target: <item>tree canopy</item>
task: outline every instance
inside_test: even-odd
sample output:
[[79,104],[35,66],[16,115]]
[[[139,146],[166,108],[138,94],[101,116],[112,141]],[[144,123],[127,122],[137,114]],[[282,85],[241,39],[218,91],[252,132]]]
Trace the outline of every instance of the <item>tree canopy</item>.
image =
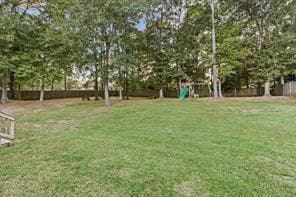
[[[265,83],[265,95],[268,96],[271,82],[278,83],[283,83],[286,76],[296,74],[296,26],[295,22],[296,4],[294,0],[283,1],[275,0],[228,0],[224,1],[214,0],[189,1],[181,0],[154,1],[150,0],[87,0],[0,0],[0,77],[2,81],[2,102],[7,102],[7,88],[13,93],[16,88],[23,89],[34,87],[41,90],[40,100],[44,100],[44,91],[50,87],[54,88],[54,84],[64,83],[64,89],[67,90],[67,81],[76,78],[81,83],[91,83],[96,93],[96,98],[99,99],[98,92],[100,88],[104,93],[105,105],[110,105],[109,93],[110,85],[119,89],[123,98],[122,91],[124,91],[124,98],[128,98],[128,89],[154,89],[160,91],[160,97],[163,97],[163,88],[179,88],[179,81],[185,73],[196,83],[201,83],[211,86],[215,94],[222,96],[222,89],[250,87],[260,87]],[[87,81],[82,82],[83,76]]]

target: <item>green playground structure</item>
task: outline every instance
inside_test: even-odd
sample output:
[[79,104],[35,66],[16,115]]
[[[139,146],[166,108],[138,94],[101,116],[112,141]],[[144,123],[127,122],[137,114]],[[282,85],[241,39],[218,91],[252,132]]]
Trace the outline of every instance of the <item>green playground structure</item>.
[[181,100],[184,100],[187,95],[188,95],[189,91],[189,90],[190,89],[186,88],[182,90],[179,96],[180,101]]

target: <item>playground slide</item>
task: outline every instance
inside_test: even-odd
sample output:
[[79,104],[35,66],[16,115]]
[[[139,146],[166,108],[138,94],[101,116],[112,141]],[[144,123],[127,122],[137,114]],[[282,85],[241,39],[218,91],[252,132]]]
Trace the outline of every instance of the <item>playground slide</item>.
[[188,93],[189,93],[189,89],[187,88],[186,88],[182,90],[179,96],[180,101],[181,100],[184,100]]

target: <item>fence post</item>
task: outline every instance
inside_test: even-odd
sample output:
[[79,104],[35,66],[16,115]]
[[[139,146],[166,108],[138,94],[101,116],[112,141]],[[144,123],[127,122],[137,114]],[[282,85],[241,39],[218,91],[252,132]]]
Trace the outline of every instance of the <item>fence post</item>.
[[289,82],[289,96],[292,96],[292,82]]

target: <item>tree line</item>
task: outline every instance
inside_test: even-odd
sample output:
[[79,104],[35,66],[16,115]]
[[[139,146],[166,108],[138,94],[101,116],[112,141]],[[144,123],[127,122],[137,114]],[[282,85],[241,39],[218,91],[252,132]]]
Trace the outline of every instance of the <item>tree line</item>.
[[204,84],[210,87],[214,97],[222,97],[222,89],[265,86],[265,96],[270,96],[270,87],[272,83],[284,83],[287,76],[296,74],[296,27],[295,23],[296,1],[292,0],[283,1],[275,0],[95,0],[0,0],[0,77],[2,81],[2,102],[7,102],[7,88],[13,93],[16,89],[20,89],[37,84],[40,88],[40,101],[44,100],[44,92],[47,86],[57,83],[64,83],[64,89],[67,90],[67,80],[74,75],[85,76],[92,82],[96,97],[99,100],[99,89],[104,90],[104,101],[106,106],[111,105],[109,91],[109,83],[115,84],[120,91],[120,99],[127,99],[129,89],[157,89],[161,98],[165,88],[174,87],[185,73],[196,83]]

